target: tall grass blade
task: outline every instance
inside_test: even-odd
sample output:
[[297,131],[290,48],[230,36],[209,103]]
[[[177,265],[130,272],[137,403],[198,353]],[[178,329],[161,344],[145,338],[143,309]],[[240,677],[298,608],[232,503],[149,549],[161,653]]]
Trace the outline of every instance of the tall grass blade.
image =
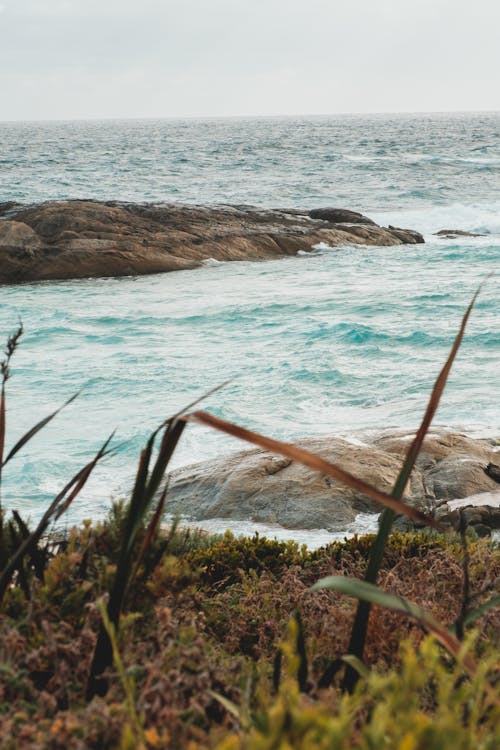
[[480,616],[484,614],[491,609],[496,607],[500,607],[500,594],[491,598],[491,599],[467,613],[464,619],[464,626],[469,625],[476,619]]
[[[138,532],[142,526],[153,502],[171,457],[185,428],[185,423],[174,418],[166,421],[163,435],[155,462],[150,471],[154,442],[161,428],[154,431],[141,455],[134,487],[124,528],[122,545],[107,608],[107,618],[117,629],[126,593],[132,579],[132,570],[134,547]],[[109,635],[102,622],[100,629],[89,674],[86,695],[89,702],[95,694],[104,695],[107,691],[107,681],[102,675],[112,662],[113,652]]]
[[2,515],[1,499],[2,479],[2,475],[3,459],[5,443],[6,420],[5,387],[5,381],[2,382],[0,397],[0,520]]
[[[38,544],[31,548],[30,556],[31,564],[33,567],[38,578],[42,580],[44,575],[46,560],[46,555],[39,549]],[[17,525],[17,529],[23,540],[27,539],[31,533],[29,528],[16,509],[12,513],[14,521]]]
[[216,417],[206,412],[198,411],[181,418],[187,421],[202,424],[291,459],[321,473],[331,477],[368,496],[380,504],[417,522],[439,530],[445,530],[440,523],[407,504],[379,490],[335,465],[310,452],[291,444],[272,439]]
[[167,482],[158,502],[157,506],[147,530],[143,544],[132,574],[131,575],[131,581],[135,578],[138,570],[147,553],[147,552],[151,545],[161,520],[165,506],[168,488],[168,482]]
[[[481,285],[474,295],[462,319],[461,324],[446,361],[436,380],[422,421],[414,439],[411,443],[391,494],[398,501],[402,496],[433,418],[436,412],[452,366],[462,341],[469,318],[481,289]],[[376,582],[388,539],[390,534],[395,517],[394,509],[385,509],[381,516],[378,533],[371,550],[365,580],[370,583]],[[348,651],[361,660],[363,656],[371,604],[368,599],[359,602],[352,629]],[[354,669],[347,666],[342,687],[350,692],[354,689],[358,676]]]
[[36,425],[23,435],[10,451],[6,457],[2,462],[2,466],[5,466],[18,452],[22,448],[42,429],[54,419],[63,409],[74,401],[78,397],[79,392],[71,397],[61,406],[58,409],[48,416],[39,421]]
[[83,488],[99,460],[109,453],[108,446],[112,436],[110,436],[105,442],[94,458],[70,480],[60,493],[55,498],[43,516],[35,530],[24,540],[3,569],[0,575],[0,602],[1,602],[14,572],[22,565],[26,555],[30,554],[48,527],[51,521],[60,517],[61,513],[69,507],[69,505]]
[[414,619],[427,630],[433,634],[436,638],[457,661],[463,665],[470,674],[475,674],[477,668],[475,662],[470,656],[462,654],[462,644],[447,628],[433,618],[431,614],[414,603],[401,596],[389,593],[368,582],[343,576],[330,576],[322,579],[312,586],[310,590],[315,591],[323,589],[331,589],[355,598],[364,600],[376,605],[400,612]]
[[11,358],[15,352],[23,332],[23,326],[20,321],[17,331],[8,338],[5,353],[5,358],[0,364],[1,387],[0,396],[0,539],[3,528],[3,519],[1,503],[2,472],[3,460],[5,445],[6,423],[6,398],[5,389],[6,383],[10,376],[10,371],[9,367]]

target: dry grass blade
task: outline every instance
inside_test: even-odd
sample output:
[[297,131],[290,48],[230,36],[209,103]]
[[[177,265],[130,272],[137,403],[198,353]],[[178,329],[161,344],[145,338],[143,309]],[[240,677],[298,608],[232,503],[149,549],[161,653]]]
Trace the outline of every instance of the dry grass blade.
[[462,319],[461,324],[447,359],[435,382],[424,416],[414,439],[407,452],[403,468],[396,484],[395,491],[402,494],[419,453],[428,430],[436,412],[451,369],[463,339],[466,327],[471,313],[482,287],[482,284],[475,293]]
[[310,452],[291,444],[272,439],[216,417],[206,412],[198,411],[183,417],[184,420],[199,423],[255,445],[271,452],[280,454],[312,469],[333,478],[366,495],[380,504],[419,523],[427,525],[439,530],[443,530],[443,525],[410,506],[377,489],[335,465]]
[[[53,419],[67,406],[73,402],[79,396],[78,392],[71,397],[61,406],[48,416],[39,421],[36,425],[23,435],[10,451],[4,461],[2,461],[2,466],[5,466],[18,452],[30,440]],[[4,454],[1,452],[0,456]]]
[[[481,285],[473,297],[462,319],[460,327],[447,359],[435,382],[424,416],[414,439],[411,443],[391,494],[395,499],[401,499],[432,420],[436,412],[453,363],[462,341],[466,326],[477,297],[481,289]],[[394,512],[387,508],[382,514],[380,521],[378,534],[372,547],[365,580],[370,583],[376,583],[378,574],[394,519]],[[368,600],[360,600],[351,632],[349,652],[360,658],[363,654],[371,605]],[[351,692],[354,688],[357,678],[355,670],[347,667],[343,684],[343,688]]]

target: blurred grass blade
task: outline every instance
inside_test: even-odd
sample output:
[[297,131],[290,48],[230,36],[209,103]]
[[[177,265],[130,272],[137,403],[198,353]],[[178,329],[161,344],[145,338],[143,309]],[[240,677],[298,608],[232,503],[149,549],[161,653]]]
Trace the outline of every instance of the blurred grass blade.
[[[133,567],[134,548],[138,533],[144,523],[158,490],[172,455],[186,426],[185,422],[172,418],[164,422],[164,431],[155,461],[150,471],[155,440],[162,428],[157,428],[151,435],[141,454],[135,483],[128,509],[123,535],[122,544],[107,608],[107,617],[114,627],[118,628],[121,613],[126,594],[138,566]],[[111,640],[102,622],[101,624],[87,682],[86,697],[89,702],[97,694],[103,696],[107,691],[107,680],[102,675],[112,662],[113,655]],[[153,518],[153,523],[159,523],[165,497],[162,497],[157,508],[157,519]]]
[[446,385],[448,377],[462,341],[469,318],[482,287],[482,284],[476,291],[462,319],[461,324],[447,359],[435,382],[424,416],[414,439],[408,449],[404,463],[395,485],[394,492],[396,496],[401,496],[404,490],[421,448],[426,435],[439,405],[441,397]]
[[240,710],[236,704],[232,701],[219,693],[212,690],[208,688],[207,694],[222,705],[227,712],[239,721],[241,721],[241,715]]
[[92,461],[80,472],[77,480],[72,490],[64,501],[58,507],[54,520],[57,521],[64,513],[83,488],[97,464],[109,451],[107,450],[108,446],[115,434],[114,431],[105,442]]
[[[39,550],[38,545],[34,545],[31,550],[30,555],[31,563],[38,578],[42,581],[44,573],[46,561],[46,555]],[[12,513],[14,521],[17,525],[17,529],[23,540],[27,539],[31,533],[29,528],[22,518],[17,510],[13,510]]]
[[310,452],[291,444],[275,440],[218,418],[206,412],[198,411],[183,417],[184,420],[205,425],[275,453],[283,455],[314,470],[333,478],[368,496],[380,504],[408,517],[416,522],[427,525],[439,530],[444,528],[441,524],[412,507],[375,488],[335,465]]
[[38,542],[52,520],[61,516],[58,511],[63,507],[65,511],[70,503],[82,489],[99,460],[109,453],[108,447],[112,434],[106,441],[93,459],[72,478],[52,502],[40,521],[36,529],[24,540],[3,569],[0,575],[0,602],[1,602],[14,572],[23,564],[24,558],[27,554],[31,554],[32,549]]
[[218,385],[212,388],[206,392],[202,395],[198,397],[166,421],[164,424],[167,424],[167,422],[172,422],[178,419],[183,415],[208,398],[232,382],[236,378],[232,377],[224,381]]
[[500,606],[500,595],[498,595],[493,597],[489,600],[468,613],[464,619],[464,625],[469,625],[476,619],[480,616],[484,614],[491,609],[495,608]]
[[323,589],[331,589],[355,598],[364,600],[382,607],[397,611],[411,617],[416,620],[436,638],[446,649],[471,675],[475,674],[477,668],[473,659],[469,656],[462,653],[462,644],[447,628],[433,618],[431,614],[414,603],[401,596],[389,593],[368,582],[343,576],[330,576],[322,579],[312,586],[310,590],[315,591]]
[[[453,363],[462,342],[467,323],[477,298],[481,290],[481,285],[474,295],[462,319],[460,327],[454,341],[447,359],[436,380],[422,421],[414,439],[410,445],[391,494],[396,500],[400,500],[402,496],[433,418],[436,412]],[[380,519],[378,533],[371,550],[365,580],[370,583],[376,583],[386,546],[395,517],[394,509],[385,509]],[[349,647],[349,652],[362,660],[363,655],[371,604],[366,600],[359,602],[352,629]],[[348,666],[345,675],[342,687],[351,693],[357,680],[357,673]]]
[[[79,392],[71,397],[61,406],[51,414],[40,421],[26,433],[21,438],[14,446],[8,454],[4,461],[2,461],[2,466],[5,466],[17,453],[27,443],[42,429],[60,413],[63,409],[74,401],[78,397]],[[0,456],[3,455],[0,451]]]
[[162,517],[165,506],[168,488],[168,480],[160,497],[154,514],[148,527],[142,547],[133,571],[130,577],[131,582],[136,576],[139,568],[146,555],[149,548],[150,547]]
[[6,417],[5,394],[5,381],[2,382],[0,397],[0,515],[1,513],[1,498],[2,476],[3,459],[5,442],[5,431]]
[[369,669],[362,660],[355,656],[351,654],[347,654],[342,657],[342,661],[347,664],[358,673],[359,676],[365,679],[369,677],[370,673]]

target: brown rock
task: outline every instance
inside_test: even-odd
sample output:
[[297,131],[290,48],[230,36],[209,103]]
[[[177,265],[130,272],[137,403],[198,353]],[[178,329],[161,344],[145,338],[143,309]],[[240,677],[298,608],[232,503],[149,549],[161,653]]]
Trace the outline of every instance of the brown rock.
[[26,208],[10,203],[0,220],[0,283],[15,283],[22,281],[144,274],[194,268],[211,258],[221,261],[271,259],[311,250],[314,245],[323,242],[331,246],[363,244],[376,246],[410,244],[420,241],[416,232],[377,227],[374,223],[328,225],[321,219],[314,220],[305,212],[284,209],[266,210],[245,206],[224,206],[214,207],[174,204],[165,205],[105,203],[78,200],[46,203]]

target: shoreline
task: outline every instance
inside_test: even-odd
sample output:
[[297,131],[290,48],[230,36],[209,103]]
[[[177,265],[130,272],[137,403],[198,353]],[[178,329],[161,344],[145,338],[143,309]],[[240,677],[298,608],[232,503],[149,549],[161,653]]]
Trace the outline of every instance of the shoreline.
[[320,242],[332,247],[347,245],[390,246],[424,243],[423,235],[414,230],[380,226],[358,212],[342,209],[262,209],[254,206],[232,205],[205,206],[176,203],[124,203],[116,201],[69,200],[48,202],[29,206],[12,202],[0,203],[0,285],[34,281],[141,275],[197,268],[209,260],[224,261],[258,261],[296,255],[300,252],[311,252]]

